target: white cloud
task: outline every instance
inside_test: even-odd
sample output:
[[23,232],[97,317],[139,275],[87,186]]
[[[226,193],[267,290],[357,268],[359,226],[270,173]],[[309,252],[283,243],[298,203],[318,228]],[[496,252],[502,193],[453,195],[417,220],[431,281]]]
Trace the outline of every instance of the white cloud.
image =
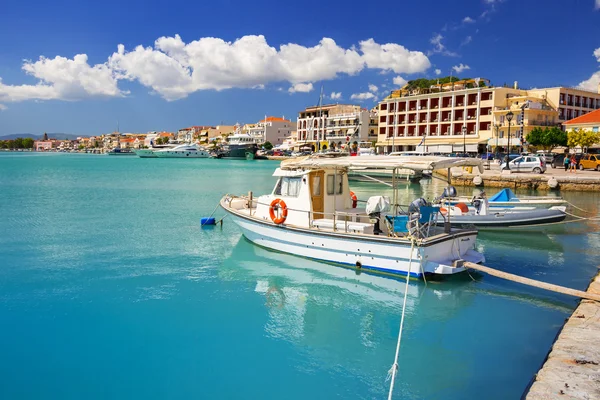
[[51,100],[55,99],[66,100],[76,100],[91,96],[100,96],[111,97],[122,96],[126,93],[119,90],[115,74],[107,64],[98,64],[91,67],[88,63],[88,57],[84,54],[78,54],[72,59],[58,56],[53,59],[41,57],[35,62],[25,61],[21,69],[39,81],[34,85],[4,85],[0,78],[0,101],[11,102],[17,102],[31,99],[42,100]]
[[393,78],[393,81],[394,85],[400,86],[400,87],[404,86],[407,82],[407,80],[400,76],[397,76]]
[[470,67],[467,65],[460,63],[461,64],[452,67],[453,70],[458,74],[466,70],[470,70]]
[[460,45],[461,47],[466,45],[470,43],[472,40],[472,36],[468,35],[470,36],[465,37],[465,38],[461,43]]
[[376,85],[370,84],[368,86],[368,90],[371,92],[376,93],[378,91],[378,87]]
[[590,78],[579,83],[578,87],[582,89],[595,92],[598,90],[598,86],[600,83],[600,71],[599,71],[595,73],[590,77]]
[[288,92],[293,93],[299,92],[306,93],[311,92],[313,89],[313,84],[311,83],[297,83],[288,89]]
[[362,100],[375,99],[376,97],[376,95],[370,92],[361,92],[363,93],[358,93],[352,94],[350,98],[353,100]]
[[440,69],[435,69],[435,71],[434,71],[436,75],[440,75],[442,72],[442,70]]
[[7,109],[7,107],[5,105],[1,104],[0,105],[0,111],[3,111]]
[[448,56],[456,57],[458,54],[454,52],[449,51],[441,41],[445,38],[440,34],[436,34],[430,39],[430,43],[434,46],[433,49],[428,53],[430,54],[434,54],[439,53]]
[[[578,87],[582,89],[591,91],[596,92],[600,83],[600,71],[595,73],[588,79],[579,83]],[[600,61],[600,48],[597,48],[593,54],[596,58],[599,63]]]
[[398,44],[393,43],[389,43],[381,45],[377,43],[372,39],[359,42],[359,46],[362,53],[362,57],[367,67],[367,68],[380,69],[386,71],[392,71],[396,73],[412,73],[423,72],[431,66],[430,61],[424,53],[417,51],[410,51]]
[[[161,37],[155,43],[154,48],[144,48],[140,46],[127,53],[121,45],[119,51],[111,56],[110,65],[128,79],[135,79],[157,92],[168,100],[176,100],[196,91],[211,89],[220,90],[236,87],[251,87],[276,81],[289,81],[292,85],[336,78],[340,74],[354,75],[366,68],[400,71],[425,71],[430,65],[426,56],[420,52],[412,52],[397,44],[379,45],[371,39],[359,43],[358,50],[354,48],[346,49],[338,46],[333,39],[323,38],[315,47],[306,47],[295,44],[286,44],[277,49],[268,45],[264,36],[245,36],[233,42],[226,42],[218,38],[204,38],[185,44],[177,34],[175,37]],[[289,91],[299,91],[293,88]]]
[[116,52],[109,56],[107,63],[90,66],[84,54],[75,56],[72,60],[61,57],[51,59],[41,58],[36,63],[26,62],[22,69],[40,80],[36,85],[4,85],[0,83],[0,101],[20,101],[30,99],[53,99],[74,100],[89,96],[121,96],[127,94],[118,89],[118,80],[137,81],[168,100],[177,100],[199,90],[222,90],[230,88],[261,88],[272,82],[288,82],[292,85],[334,79],[343,74],[354,75],[367,68],[398,73],[422,73],[430,67],[430,61],[423,52],[411,51],[396,43],[377,44],[373,39],[361,41],[357,45],[347,48],[339,47],[333,39],[325,38],[311,48],[292,43],[284,44],[277,48],[269,45],[263,35],[248,35],[229,43],[219,38],[207,37],[185,43],[178,34],[173,37],[162,37],[156,40],[153,46],[138,46],[127,52],[124,45],[119,45]]
[[466,24],[470,23],[474,23],[475,21],[475,20],[468,16],[467,16],[461,21]]
[[342,93],[340,92],[332,92],[330,96],[331,99],[334,100],[338,100],[342,98]]
[[596,10],[600,9],[600,0],[595,0],[595,8]]

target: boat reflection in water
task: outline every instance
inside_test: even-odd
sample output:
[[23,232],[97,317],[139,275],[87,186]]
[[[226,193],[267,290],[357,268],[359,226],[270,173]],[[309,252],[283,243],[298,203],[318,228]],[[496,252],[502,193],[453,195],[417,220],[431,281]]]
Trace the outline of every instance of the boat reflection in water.
[[[299,346],[301,353],[309,353],[307,357],[301,357],[299,369],[323,372],[340,369],[373,388],[373,395],[379,397],[386,392],[385,378],[394,354],[406,281],[374,275],[261,248],[242,237],[220,270],[222,278],[247,281],[257,295],[263,296],[267,318],[264,327],[265,334],[275,340],[289,341]],[[453,369],[434,375],[440,386],[459,389],[461,372],[464,366],[459,347],[449,346],[443,330],[427,329],[427,337],[418,334],[426,324],[445,324],[470,303],[473,294],[460,288],[473,282],[468,277],[455,282],[429,283],[427,287],[423,282],[411,281],[409,285],[401,360],[410,364],[402,373],[397,386],[419,398],[431,396],[427,387],[415,387],[411,382],[422,379],[421,374],[431,376],[430,365],[442,359],[445,363],[453,365]],[[418,356],[419,361],[408,361]]]

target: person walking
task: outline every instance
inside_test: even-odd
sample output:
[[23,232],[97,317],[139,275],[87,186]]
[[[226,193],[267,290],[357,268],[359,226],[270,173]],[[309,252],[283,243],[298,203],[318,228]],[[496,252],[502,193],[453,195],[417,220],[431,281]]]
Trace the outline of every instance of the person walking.
[[577,162],[574,154],[571,155],[570,164],[570,172],[576,173],[576,166]]
[[565,154],[564,157],[564,162],[563,160],[564,167],[564,171],[567,172],[569,168],[570,164],[570,158],[569,154]]

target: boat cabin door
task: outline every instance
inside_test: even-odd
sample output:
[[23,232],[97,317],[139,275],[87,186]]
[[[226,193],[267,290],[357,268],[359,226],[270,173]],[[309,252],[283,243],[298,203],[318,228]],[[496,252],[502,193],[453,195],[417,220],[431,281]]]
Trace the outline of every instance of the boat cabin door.
[[324,219],[324,171],[320,171],[313,171],[309,174],[311,198],[313,215],[313,219]]

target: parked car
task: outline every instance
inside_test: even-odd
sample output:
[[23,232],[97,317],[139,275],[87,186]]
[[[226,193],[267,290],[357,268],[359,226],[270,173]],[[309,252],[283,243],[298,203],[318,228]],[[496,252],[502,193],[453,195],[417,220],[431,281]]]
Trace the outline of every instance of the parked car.
[[598,171],[600,171],[600,155],[590,154],[585,154],[580,160],[578,164],[578,168],[581,170],[588,169],[594,169]]
[[[564,166],[564,162],[565,154],[556,154],[551,163],[553,169],[554,168],[563,168]],[[579,163],[583,155],[584,154],[577,153],[579,154],[575,154],[576,161],[577,163],[576,167],[579,167]],[[572,155],[568,154],[566,154],[570,157]]]
[[554,158],[557,154],[551,152],[539,151],[534,155],[536,155],[544,158],[545,162],[548,164],[552,163]]
[[[531,155],[527,156],[520,156],[516,158],[509,163],[510,170],[517,172],[525,172],[544,173],[546,170],[546,163],[542,157]],[[500,166],[501,170],[505,169],[507,163],[503,162]]]

